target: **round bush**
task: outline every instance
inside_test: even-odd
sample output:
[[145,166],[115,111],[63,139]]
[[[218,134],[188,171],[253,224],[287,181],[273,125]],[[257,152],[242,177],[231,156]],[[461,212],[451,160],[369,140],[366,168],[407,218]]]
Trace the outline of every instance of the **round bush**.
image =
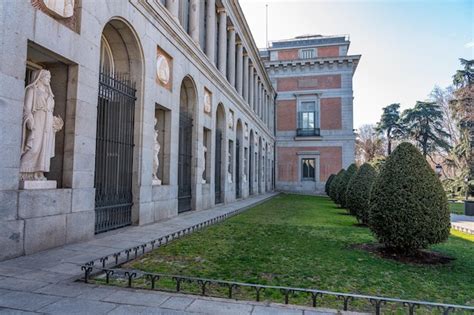
[[447,198],[440,181],[435,173],[420,152],[411,144],[406,142],[399,145],[388,158],[374,184],[371,194],[369,216],[369,225],[379,242],[392,249],[405,254],[415,253],[418,249],[426,248],[432,244],[443,242],[448,238],[450,231],[450,216],[448,208]]
[[329,197],[329,188],[331,183],[335,176],[335,174],[331,174],[326,181],[325,186],[325,192]]
[[377,172],[374,167],[367,163],[364,163],[357,172],[352,178],[349,183],[346,194],[346,205],[352,215],[356,216],[357,220],[362,223],[367,224],[368,222],[369,207],[370,195],[371,190],[377,176]]
[[338,195],[338,189],[339,183],[345,172],[344,168],[343,170],[342,168],[336,175],[332,181],[329,187],[329,191],[330,197],[335,203],[337,203]]
[[357,171],[357,167],[354,163],[349,166],[347,170],[342,177],[341,180],[338,185],[338,192],[337,194],[338,200],[336,201],[341,207],[346,208],[346,193],[349,182],[353,176],[354,176]]

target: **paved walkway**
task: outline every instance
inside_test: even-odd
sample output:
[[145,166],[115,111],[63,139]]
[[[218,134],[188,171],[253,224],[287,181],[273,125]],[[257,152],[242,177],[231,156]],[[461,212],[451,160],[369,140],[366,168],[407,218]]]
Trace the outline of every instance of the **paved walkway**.
[[470,216],[462,215],[451,214],[451,222],[452,228],[468,234],[473,234],[474,236],[474,216]]
[[134,226],[98,235],[94,239],[87,242],[63,246],[59,248],[0,262],[0,314],[128,314],[132,313],[149,314],[294,314],[302,315],[319,314],[336,314],[336,311],[330,310],[230,300],[160,292],[133,290],[114,287],[90,285],[73,281],[82,275],[79,267],[84,263],[124,249],[130,248],[232,211],[254,205],[274,196],[276,194],[266,194],[203,211],[187,213],[168,220],[145,226]]

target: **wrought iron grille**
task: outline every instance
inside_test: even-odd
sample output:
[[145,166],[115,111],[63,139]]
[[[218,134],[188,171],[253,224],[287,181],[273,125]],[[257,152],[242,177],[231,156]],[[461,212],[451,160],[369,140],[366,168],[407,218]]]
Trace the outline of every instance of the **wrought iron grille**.
[[222,193],[221,188],[222,174],[222,151],[221,153],[222,147],[222,132],[220,129],[216,129],[216,140],[215,163],[215,204],[216,204],[222,203]]
[[133,203],[132,188],[134,133],[133,134],[136,93],[134,84],[124,76],[119,74],[112,75],[101,71],[99,75],[99,86],[96,146],[95,173],[95,211],[96,215],[95,232],[99,233],[118,228],[131,224],[131,211]]
[[192,192],[191,178],[192,176],[191,170],[192,156],[192,137],[193,121],[191,116],[185,112],[180,113],[179,138],[179,150],[178,173],[178,212],[180,213],[191,210]]
[[238,139],[237,138],[236,145],[236,171],[235,175],[236,185],[236,197],[237,199],[241,197],[241,193],[240,180],[241,180],[240,176],[240,143]]
[[310,136],[320,136],[320,128],[297,128],[297,136],[301,137]]

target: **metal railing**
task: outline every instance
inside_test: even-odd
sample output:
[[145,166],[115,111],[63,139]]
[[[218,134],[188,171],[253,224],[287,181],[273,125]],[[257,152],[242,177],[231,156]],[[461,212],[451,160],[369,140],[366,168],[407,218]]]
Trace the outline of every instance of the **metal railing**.
[[[232,298],[236,298],[235,293],[240,290],[247,289],[254,293],[255,301],[259,302],[263,292],[268,292],[275,298],[275,292],[281,294],[283,304],[290,304],[290,299],[296,294],[303,294],[307,296],[308,301],[314,307],[319,307],[324,306],[322,302],[323,297],[333,297],[335,302],[340,301],[343,310],[348,312],[350,304],[358,301],[362,301],[371,306],[373,312],[378,315],[383,313],[383,306],[391,304],[407,311],[410,315],[415,314],[416,310],[422,308],[430,311],[437,310],[441,313],[447,315],[458,311],[469,314],[474,313],[474,306],[467,306],[411,300],[356,294],[345,293],[322,290],[280,286],[265,285],[203,278],[178,275],[172,275],[160,273],[151,273],[127,269],[99,268],[92,266],[81,266],[84,273],[83,281],[88,283],[92,274],[101,274],[106,276],[101,279],[107,284],[111,284],[111,280],[120,280],[127,288],[136,288],[154,290],[161,290],[196,294],[196,292],[185,291],[184,286],[189,286],[194,284],[199,290],[200,296],[212,296]],[[174,286],[174,290],[163,288],[156,288],[161,280],[169,282],[170,280]],[[221,288],[226,291],[226,294],[214,295],[210,293],[211,288]]]
[[300,137],[311,136],[320,136],[320,128],[297,128],[296,133],[296,135]]

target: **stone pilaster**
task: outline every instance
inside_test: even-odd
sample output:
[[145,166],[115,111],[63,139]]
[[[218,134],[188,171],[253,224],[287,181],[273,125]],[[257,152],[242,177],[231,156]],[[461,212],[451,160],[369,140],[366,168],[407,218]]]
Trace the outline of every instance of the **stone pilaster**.
[[243,81],[242,83],[243,77],[243,48],[242,43],[243,42],[239,41],[236,44],[236,50],[237,48],[236,57],[236,88],[238,93],[242,96],[243,96],[243,90],[242,92],[243,85]]
[[166,3],[166,7],[171,14],[175,19],[179,21],[179,0],[167,0]]
[[200,9],[199,0],[190,0],[189,11],[189,34],[193,40],[197,43],[199,43],[200,29],[199,16],[200,18]]
[[227,16],[226,12],[224,8],[218,8],[219,22],[219,35],[218,64],[218,68],[225,77],[227,70]]
[[208,0],[207,4],[206,15],[206,54],[213,64],[215,60],[215,49],[216,27],[216,15],[215,0]]
[[253,109],[254,107],[254,70],[252,65],[250,65],[249,70],[249,83],[248,81],[249,87],[249,92],[248,101],[249,107]]
[[229,26],[228,29],[228,48],[227,50],[228,54],[227,59],[228,65],[227,74],[228,80],[231,85],[235,87],[236,78],[235,74],[236,66],[236,37],[235,30],[234,26]]
[[247,53],[243,54],[243,97],[247,102],[248,104],[249,85],[249,58]]

